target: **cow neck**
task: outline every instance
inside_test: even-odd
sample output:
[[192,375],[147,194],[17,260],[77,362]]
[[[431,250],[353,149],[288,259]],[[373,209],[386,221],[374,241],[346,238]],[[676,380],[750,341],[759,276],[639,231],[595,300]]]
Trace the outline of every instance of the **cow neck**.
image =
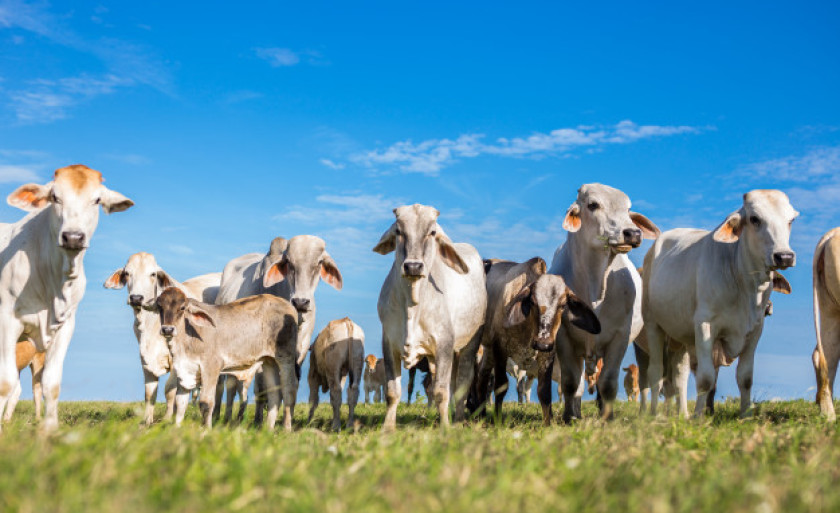
[[570,232],[567,236],[567,241],[564,247],[564,251],[568,248],[567,258],[572,258],[567,268],[571,271],[568,276],[563,276],[567,284],[575,294],[592,305],[597,305],[604,301],[609,268],[612,264],[616,254],[609,249],[601,250],[595,250],[584,242],[578,233]]
[[43,282],[48,295],[53,298],[47,326],[40,327],[47,340],[51,338],[44,330],[55,331],[69,319],[84,294],[85,280],[83,261],[86,250],[82,250],[73,254],[69,254],[57,246],[58,234],[53,228],[50,220],[51,206],[40,211],[35,217],[43,227],[33,226],[38,233],[47,234],[36,239],[38,258],[33,259],[36,263],[35,268],[40,275],[44,277]]
[[745,242],[740,239],[732,244],[736,247],[732,249],[732,266],[734,279],[738,287],[747,293],[756,297],[756,307],[764,309],[760,298],[770,284],[771,280],[770,273],[762,261],[758,261],[750,254],[748,246]]

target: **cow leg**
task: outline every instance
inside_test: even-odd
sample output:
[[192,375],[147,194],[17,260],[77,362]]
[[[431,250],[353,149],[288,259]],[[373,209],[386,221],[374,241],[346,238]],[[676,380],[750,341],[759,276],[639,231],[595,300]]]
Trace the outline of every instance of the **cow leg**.
[[[566,341],[556,340],[555,347],[557,352],[555,358],[560,358],[561,370],[561,385],[564,402],[563,422],[570,423],[572,419],[579,415],[576,398],[578,390],[583,388],[583,359],[575,355],[572,348]],[[550,380],[546,386],[549,390],[545,392],[541,392],[541,388],[538,384],[538,395],[542,404],[544,400],[543,393],[550,405]]]
[[647,404],[647,396],[650,391],[650,388],[648,379],[649,357],[647,353],[643,350],[634,341],[633,345],[636,361],[638,366],[639,378],[639,410],[641,416],[646,410]]
[[175,423],[176,427],[181,426],[185,415],[192,390],[190,390],[178,385],[175,400]]
[[55,334],[52,343],[47,349],[42,381],[45,395],[46,410],[43,428],[43,432],[52,432],[58,428],[58,405],[63,369],[63,364],[66,354],[75,326],[75,317],[71,316]]
[[224,376],[224,387],[226,395],[224,421],[227,425],[232,421],[234,403],[236,398],[239,394],[239,390],[241,386],[241,383],[237,377],[232,375]]
[[[416,365],[407,370],[409,375],[408,380],[407,404],[411,405],[414,388],[414,383],[417,370]],[[426,399],[431,399],[430,397]]]
[[613,411],[615,402],[619,388],[619,380],[621,367],[621,363],[625,355],[628,345],[626,341],[630,335],[626,337],[622,336],[613,341],[613,343],[607,347],[606,353],[603,358],[603,366],[597,382],[597,387],[598,393],[601,399],[601,406],[600,410],[601,416],[604,420],[612,420],[614,416]]
[[[350,362],[349,381],[349,386],[347,392],[347,400],[349,411],[348,421],[347,425],[349,431],[355,429],[355,408],[358,401],[360,386],[363,370],[363,360],[359,359]],[[363,352],[363,348],[359,350]]]
[[[285,430],[291,432],[291,423],[297,390],[297,375],[294,371],[295,360],[291,358],[282,359],[282,370],[276,359],[263,359],[262,370],[265,392],[265,400],[267,408],[266,422],[260,426],[273,432],[278,417],[281,400],[281,394],[291,400],[285,402],[287,412],[284,416]],[[286,379],[283,374],[289,375]]]
[[[264,410],[266,402],[265,388],[263,376],[263,371],[261,370],[256,372],[254,379],[254,395],[255,401],[254,426],[259,426],[263,423]],[[282,382],[282,375],[281,377],[281,384]]]
[[214,407],[212,413],[212,419],[214,423],[219,421],[221,416],[222,400],[224,392],[226,388],[227,380],[227,375],[222,374],[218,376],[216,383],[214,401]]
[[552,374],[555,356],[551,354],[545,367],[538,370],[538,375],[537,396],[541,406],[543,415],[543,422],[544,426],[549,426],[553,419],[551,400]]
[[531,403],[531,395],[534,379],[534,378],[525,376],[524,382],[524,391],[523,393],[526,405]]
[[491,342],[490,347],[485,346],[484,355],[480,363],[476,380],[476,412],[485,412],[488,399],[488,392],[490,385],[490,376],[492,376],[495,359],[492,348],[496,342]]
[[466,409],[467,397],[470,391],[475,373],[476,359],[481,337],[481,329],[479,329],[468,344],[457,354],[455,362],[457,365],[456,372],[455,391],[452,398],[455,403],[454,422],[464,422],[466,417]]
[[43,391],[42,386],[43,372],[45,361],[45,354],[41,354],[39,357],[37,354],[30,365],[30,369],[32,374],[32,388],[35,413],[35,419],[41,421],[43,410]]
[[[280,380],[279,394],[281,395],[284,408],[283,422],[285,431],[292,432],[292,424],[298,388],[298,376],[296,368],[297,363],[294,358],[283,357],[279,359],[276,366],[272,372],[279,372],[279,382]],[[278,391],[277,384],[273,385],[266,379],[265,384],[269,399],[272,393]],[[265,368],[263,374],[268,372]]]
[[165,387],[164,389],[167,407],[164,420],[171,420],[175,410],[176,396],[178,387],[176,374],[173,367],[173,369],[171,369],[168,377],[165,383]]
[[[678,404],[678,416],[685,418],[689,418],[687,395],[688,380],[690,373],[690,360],[688,352],[684,346],[680,346],[679,349],[673,349],[669,350],[668,364],[672,370],[670,375],[677,392]],[[668,387],[666,387],[666,394],[668,394]],[[670,401],[666,396],[666,402]]]
[[[387,384],[385,393],[387,406],[386,413],[383,424],[383,431],[389,432],[396,430],[396,415],[401,393],[400,386],[401,370],[401,356],[399,352],[393,352],[391,346],[383,331],[382,346]],[[413,382],[410,378],[409,383]]]
[[646,332],[648,344],[648,358],[647,363],[648,367],[647,376],[647,382],[650,388],[650,415],[656,415],[659,397],[663,385],[664,365],[663,358],[666,341],[666,336],[660,327],[653,322],[645,322],[644,328]]
[[14,389],[7,402],[5,411],[3,417],[3,422],[9,422],[13,416],[16,406],[19,401],[22,390],[19,378]]
[[248,391],[250,387],[253,376],[251,376],[240,382],[240,385],[238,389],[240,401],[239,408],[237,415],[237,424],[241,424],[243,422],[247,407],[249,402]]
[[[829,391],[834,398],[834,387],[838,366],[840,362],[840,317],[824,311],[820,318],[820,330],[823,349],[827,365],[829,384]],[[817,359],[818,354],[815,348],[814,354],[816,363]],[[819,371],[815,365],[815,371]]]
[[201,369],[201,380],[202,384],[209,384],[202,386],[199,402],[204,427],[211,429],[214,418],[214,408],[216,404],[217,390],[219,381],[219,369],[208,366]]
[[16,344],[23,330],[23,328],[12,312],[5,312],[2,314],[4,321],[0,328],[0,414],[3,414],[9,400],[19,382],[19,374],[16,363]]
[[318,380],[313,375],[312,371],[311,369],[308,381],[308,385],[310,393],[309,398],[310,407],[308,417],[307,423],[311,423],[314,417],[314,414],[319,404],[320,396],[319,392],[320,384]]
[[715,408],[714,407],[714,403],[716,391],[716,383],[719,376],[719,368],[715,366],[715,386],[712,388],[707,396],[706,405],[706,413],[709,415],[714,415]]
[[697,363],[696,378],[696,387],[697,393],[694,417],[703,418],[706,402],[706,397],[710,390],[714,387],[715,373],[712,352],[714,338],[713,337],[711,324],[705,321],[696,323],[695,328],[695,347]]
[[341,414],[342,392],[342,378],[336,371],[336,374],[327,377],[330,396],[330,401],[333,412],[332,425],[331,427],[333,431],[338,432],[341,430]]
[[452,378],[455,355],[454,353],[452,337],[450,336],[443,340],[439,340],[438,344],[435,364],[436,368],[434,383],[434,396],[440,418],[440,426],[442,430],[448,429],[450,425],[449,411],[450,395],[450,387]]
[[144,369],[145,395],[145,408],[144,423],[148,426],[152,425],[154,421],[154,412],[159,382],[159,377]]
[[756,333],[748,335],[744,350],[739,357],[736,372],[736,379],[738,384],[740,395],[740,417],[744,418],[752,416],[751,388],[753,383],[754,361],[755,350],[761,333],[761,328],[758,328]]
[[484,356],[490,360],[486,363],[493,365],[494,410],[494,417],[497,425],[502,424],[502,408],[505,397],[509,387],[509,381],[506,372],[507,355],[501,348],[499,344],[494,342],[492,356],[489,352]]

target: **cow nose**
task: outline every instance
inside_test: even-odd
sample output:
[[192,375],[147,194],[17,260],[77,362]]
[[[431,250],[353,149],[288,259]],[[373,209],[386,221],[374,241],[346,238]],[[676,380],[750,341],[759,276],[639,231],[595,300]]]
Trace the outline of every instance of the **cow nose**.
[[175,327],[173,326],[165,325],[161,327],[161,334],[166,337],[171,337],[173,336],[175,332]]
[[403,265],[404,274],[408,276],[422,276],[424,266],[423,262],[410,261],[406,261]]
[[773,260],[776,267],[781,269],[785,269],[791,267],[795,265],[795,253],[791,251],[783,251],[781,252],[777,252],[773,254]]
[[295,309],[300,312],[305,312],[309,311],[310,307],[310,300],[305,298],[293,298],[291,302]]
[[141,306],[143,301],[143,296],[138,294],[133,294],[129,295],[129,304],[132,306]]
[[85,236],[82,232],[76,231],[66,231],[61,233],[61,246],[66,249],[76,250],[84,248]]
[[642,240],[642,233],[640,229],[636,228],[623,229],[622,233],[624,238],[624,242],[633,246],[636,247],[640,245]]

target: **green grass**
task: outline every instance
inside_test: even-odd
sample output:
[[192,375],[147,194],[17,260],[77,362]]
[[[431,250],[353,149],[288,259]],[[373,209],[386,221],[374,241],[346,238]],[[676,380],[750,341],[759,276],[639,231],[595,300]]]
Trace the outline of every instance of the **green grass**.
[[60,408],[61,430],[51,438],[38,437],[30,402],[22,402],[15,417],[0,436],[0,512],[94,512],[324,511],[329,512],[410,511],[526,512],[725,511],[840,511],[840,431],[819,418],[813,402],[759,403],[754,419],[738,420],[735,403],[720,404],[714,420],[696,421],[638,418],[636,405],[619,404],[615,422],[596,421],[594,404],[584,403],[584,420],[572,426],[542,427],[539,406],[505,403],[505,424],[499,428],[477,421],[441,434],[434,414],[423,405],[400,406],[397,433],[384,436],[379,430],[385,405],[359,405],[360,428],[357,433],[326,434],[332,409],[322,403],[311,427],[304,427],[305,403],[298,406],[294,433],[256,431],[248,427],[217,426],[209,433],[200,428],[194,406],[180,429],[164,423],[142,428],[140,403],[64,402]]

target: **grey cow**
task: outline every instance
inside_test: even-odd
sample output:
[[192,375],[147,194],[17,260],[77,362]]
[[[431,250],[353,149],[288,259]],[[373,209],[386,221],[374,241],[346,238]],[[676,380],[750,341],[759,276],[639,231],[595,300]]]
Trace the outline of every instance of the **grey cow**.
[[349,411],[347,426],[352,429],[355,421],[355,407],[358,401],[364,362],[364,333],[361,327],[348,318],[332,321],[320,332],[310,350],[308,383],[310,391],[310,410],[308,419],[310,423],[319,402],[319,389],[324,392],[329,391],[333,413],[332,430],[339,431],[341,427],[340,412],[344,379],[349,376],[347,396]]
[[[189,298],[179,289],[170,286],[155,301],[160,314],[161,334],[166,338],[172,352],[173,364],[178,381],[178,391],[176,397],[176,425],[180,425],[183,419],[191,390],[201,383],[200,404],[204,426],[211,427],[216,385],[220,373],[241,371],[262,364],[267,385],[268,407],[268,428],[273,428],[277,417],[281,390],[286,395],[297,388],[297,379],[294,369],[296,357],[297,312],[286,300],[269,295],[252,296],[220,306],[203,303]],[[284,427],[289,432],[292,427],[292,410],[287,402],[284,414]]]
[[416,204],[394,209],[396,220],[383,235],[373,250],[383,255],[394,252],[394,262],[381,290],[378,302],[378,312],[383,328],[383,354],[388,382],[387,389],[387,409],[383,430],[390,431],[396,428],[396,412],[400,397],[401,359],[407,368],[416,364],[422,356],[427,356],[435,378],[434,397],[440,416],[441,428],[449,427],[450,384],[455,382],[455,421],[464,420],[466,396],[472,381],[486,305],[485,274],[480,256],[473,246],[464,243],[454,244],[445,234],[437,221],[440,212],[433,207]]
[[697,361],[696,378],[697,396],[695,416],[703,416],[707,395],[716,385],[714,350],[718,345],[728,360],[739,359],[736,373],[741,399],[741,416],[750,413],[755,350],[762,331],[769,297],[773,288],[773,271],[795,266],[795,253],[790,249],[789,241],[792,222],[798,215],[783,192],[776,190],[754,190],[744,195],[742,206],[713,231],[690,229],[676,229],[664,233],[645,256],[643,308],[647,340],[650,351],[648,377],[651,388],[651,413],[655,415],[663,370],[662,353],[667,338],[680,361],[674,381],[678,392],[680,414],[687,416],[687,388],[690,353],[694,353]]
[[[240,298],[263,293],[274,295],[289,300],[299,313],[299,327],[297,344],[296,370],[299,378],[300,366],[306,356],[314,329],[316,309],[314,292],[321,278],[337,290],[341,290],[343,283],[342,277],[335,262],[325,249],[326,244],[321,238],[310,235],[299,235],[287,240],[279,236],[273,240],[267,254],[253,253],[244,255],[230,261],[225,267],[216,304],[224,304]],[[261,399],[262,382],[259,373],[254,387],[257,400],[255,423],[261,423],[264,403]],[[243,402],[247,403],[247,382],[244,386],[228,377],[228,392],[239,388]],[[296,389],[293,395],[283,399],[291,402],[293,409],[297,393]]]
[[567,211],[563,226],[568,231],[567,240],[555,252],[549,273],[562,276],[566,285],[579,297],[593,308],[601,324],[601,333],[595,336],[574,326],[565,326],[559,330],[555,347],[561,368],[561,387],[565,402],[563,419],[567,422],[574,418],[580,418],[580,398],[583,390],[581,384],[584,362],[587,376],[595,373],[597,359],[603,358],[603,368],[597,383],[601,415],[606,418],[612,417],[612,405],[617,394],[621,362],[629,344],[642,329],[641,304],[641,278],[626,254],[641,243],[643,238],[657,238],[660,230],[643,215],[630,211],[631,201],[622,191],[602,184],[586,184],[579,188],[577,198]]
[[601,328],[597,317],[591,307],[576,296],[566,285],[561,276],[546,274],[545,260],[536,257],[524,263],[505,261],[486,261],[488,305],[482,339],[484,354],[478,376],[479,403],[485,403],[490,375],[495,373],[495,419],[501,419],[501,407],[508,388],[507,367],[509,358],[517,366],[538,379],[538,397],[542,407],[544,424],[551,424],[551,384],[554,365],[554,341],[561,327],[570,323],[589,333],[598,334]]

